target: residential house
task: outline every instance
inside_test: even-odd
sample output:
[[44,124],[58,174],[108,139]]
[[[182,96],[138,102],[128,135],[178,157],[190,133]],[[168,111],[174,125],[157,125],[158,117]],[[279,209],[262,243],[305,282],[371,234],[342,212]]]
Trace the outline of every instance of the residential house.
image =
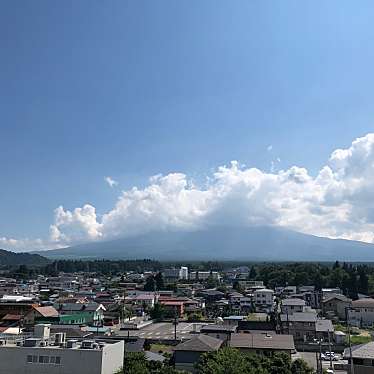
[[281,312],[284,314],[292,314],[296,312],[303,312],[306,306],[306,302],[304,300],[296,298],[290,298],[286,299],[281,300]]
[[59,304],[55,305],[55,307],[61,315],[72,315],[79,314],[80,317],[84,316],[86,323],[97,325],[102,323],[104,316],[105,307],[103,305],[94,302],[82,304],[80,303],[69,303]]
[[207,335],[201,334],[196,337],[190,340],[181,343],[174,347],[174,357],[175,367],[177,370],[186,371],[194,373],[196,372],[195,365],[199,360],[201,355],[207,352],[211,352],[216,351],[223,345],[223,341],[219,339]]
[[253,296],[255,305],[257,311],[262,311],[269,312],[273,311],[274,307],[274,291],[269,289],[260,289],[253,292]]
[[309,312],[297,312],[292,314],[281,314],[280,317],[282,329],[283,333],[293,335],[295,341],[309,341],[313,340],[316,336],[316,328],[317,314]]
[[330,294],[326,296],[326,297],[322,302],[322,309],[325,314],[329,312],[330,312],[337,316],[339,319],[344,320],[346,319],[346,309],[350,307],[352,303],[352,300],[341,294]]
[[280,352],[286,352],[291,358],[291,354],[296,353],[293,336],[291,335],[286,335],[263,333],[256,334],[256,333],[247,334],[239,333],[235,333],[231,335],[231,339],[229,342],[230,347],[238,349],[243,352],[248,353],[267,356],[271,356],[275,353]]
[[35,306],[25,315],[23,320],[25,325],[33,325],[39,321],[43,320],[43,322],[51,322],[58,321],[59,315],[58,311],[52,306]]
[[[352,346],[352,355],[354,374],[372,374],[374,371],[374,342],[369,342],[369,343]],[[348,373],[351,374],[351,360],[350,349],[346,348],[344,351],[343,356],[344,359],[348,360],[348,366],[347,364]]]
[[361,299],[352,301],[352,307],[347,310],[349,322],[353,325],[357,327],[374,327],[374,299],[370,298]]
[[235,333],[237,329],[237,327],[233,325],[212,324],[201,327],[200,332],[202,334],[204,334],[225,341],[231,340],[230,339],[231,335]]

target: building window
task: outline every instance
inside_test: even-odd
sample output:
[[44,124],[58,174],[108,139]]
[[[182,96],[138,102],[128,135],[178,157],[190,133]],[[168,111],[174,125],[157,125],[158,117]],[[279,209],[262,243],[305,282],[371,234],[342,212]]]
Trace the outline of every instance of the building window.
[[61,357],[60,356],[56,356],[55,361],[55,362],[58,366],[61,362]]
[[32,363],[33,361],[33,356],[32,355],[28,355],[27,357],[27,361],[28,363]]
[[38,359],[38,356],[34,355],[33,356],[33,363],[37,363]]

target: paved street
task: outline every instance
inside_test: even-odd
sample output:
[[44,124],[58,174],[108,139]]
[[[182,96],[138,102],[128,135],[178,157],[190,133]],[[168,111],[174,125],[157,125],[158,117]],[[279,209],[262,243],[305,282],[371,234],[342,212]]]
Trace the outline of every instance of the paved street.
[[[308,363],[308,365],[314,368],[315,369],[317,369],[316,354],[315,352],[298,352],[297,354],[293,356],[294,359],[299,358],[301,358]],[[328,369],[330,366],[330,362],[328,361],[322,361],[322,364],[324,369]],[[338,360],[340,361],[333,361],[333,366],[334,364],[335,363],[347,363],[347,362],[343,360]],[[340,374],[344,374],[347,372],[345,371],[336,371],[335,369],[334,373]]]
[[[150,325],[149,325],[140,330],[130,331],[129,334],[131,336],[137,336],[148,339],[174,339],[174,325],[171,323],[155,323]],[[206,323],[190,323],[182,322],[177,325],[177,338],[187,339],[192,337],[194,331],[198,332],[202,326],[206,325]],[[128,332],[124,330],[120,330],[122,331],[117,331],[118,335],[127,336]]]

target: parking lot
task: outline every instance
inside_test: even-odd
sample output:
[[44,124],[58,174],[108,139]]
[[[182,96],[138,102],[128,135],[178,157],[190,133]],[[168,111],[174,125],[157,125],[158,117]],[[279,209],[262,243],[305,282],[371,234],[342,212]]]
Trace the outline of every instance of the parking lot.
[[[135,330],[129,331],[122,330],[117,332],[118,335],[127,336],[136,336],[141,337],[147,339],[158,339],[163,340],[174,339],[174,325],[171,323],[153,323],[139,330]],[[177,325],[177,339],[188,339],[192,337],[195,333],[199,332],[202,326],[206,325],[206,323],[190,323],[182,322]]]

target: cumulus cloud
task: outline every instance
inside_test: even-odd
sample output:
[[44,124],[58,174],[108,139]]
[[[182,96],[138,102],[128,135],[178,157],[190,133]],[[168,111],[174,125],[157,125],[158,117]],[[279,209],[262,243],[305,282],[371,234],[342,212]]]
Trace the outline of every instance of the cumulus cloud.
[[108,176],[104,178],[105,182],[111,187],[117,186],[118,184],[118,182],[113,179],[109,176]]
[[47,241],[40,239],[30,239],[26,238],[22,239],[18,239],[5,237],[0,237],[0,248],[11,249],[20,252],[25,251],[36,250],[51,249],[50,244],[51,244],[47,239]]
[[374,133],[355,140],[348,148],[335,150],[326,163],[314,177],[303,167],[294,166],[286,170],[265,172],[256,168],[246,167],[235,161],[225,166],[218,167],[203,186],[195,185],[183,172],[152,176],[145,188],[134,188],[122,192],[113,208],[101,216],[96,213],[95,207],[89,204],[71,211],[62,207],[56,208],[54,222],[50,228],[50,242],[58,246],[88,241],[109,239],[133,235],[154,230],[194,230],[215,224],[260,225],[271,225],[283,227],[306,233],[335,238],[343,238],[374,242]]

